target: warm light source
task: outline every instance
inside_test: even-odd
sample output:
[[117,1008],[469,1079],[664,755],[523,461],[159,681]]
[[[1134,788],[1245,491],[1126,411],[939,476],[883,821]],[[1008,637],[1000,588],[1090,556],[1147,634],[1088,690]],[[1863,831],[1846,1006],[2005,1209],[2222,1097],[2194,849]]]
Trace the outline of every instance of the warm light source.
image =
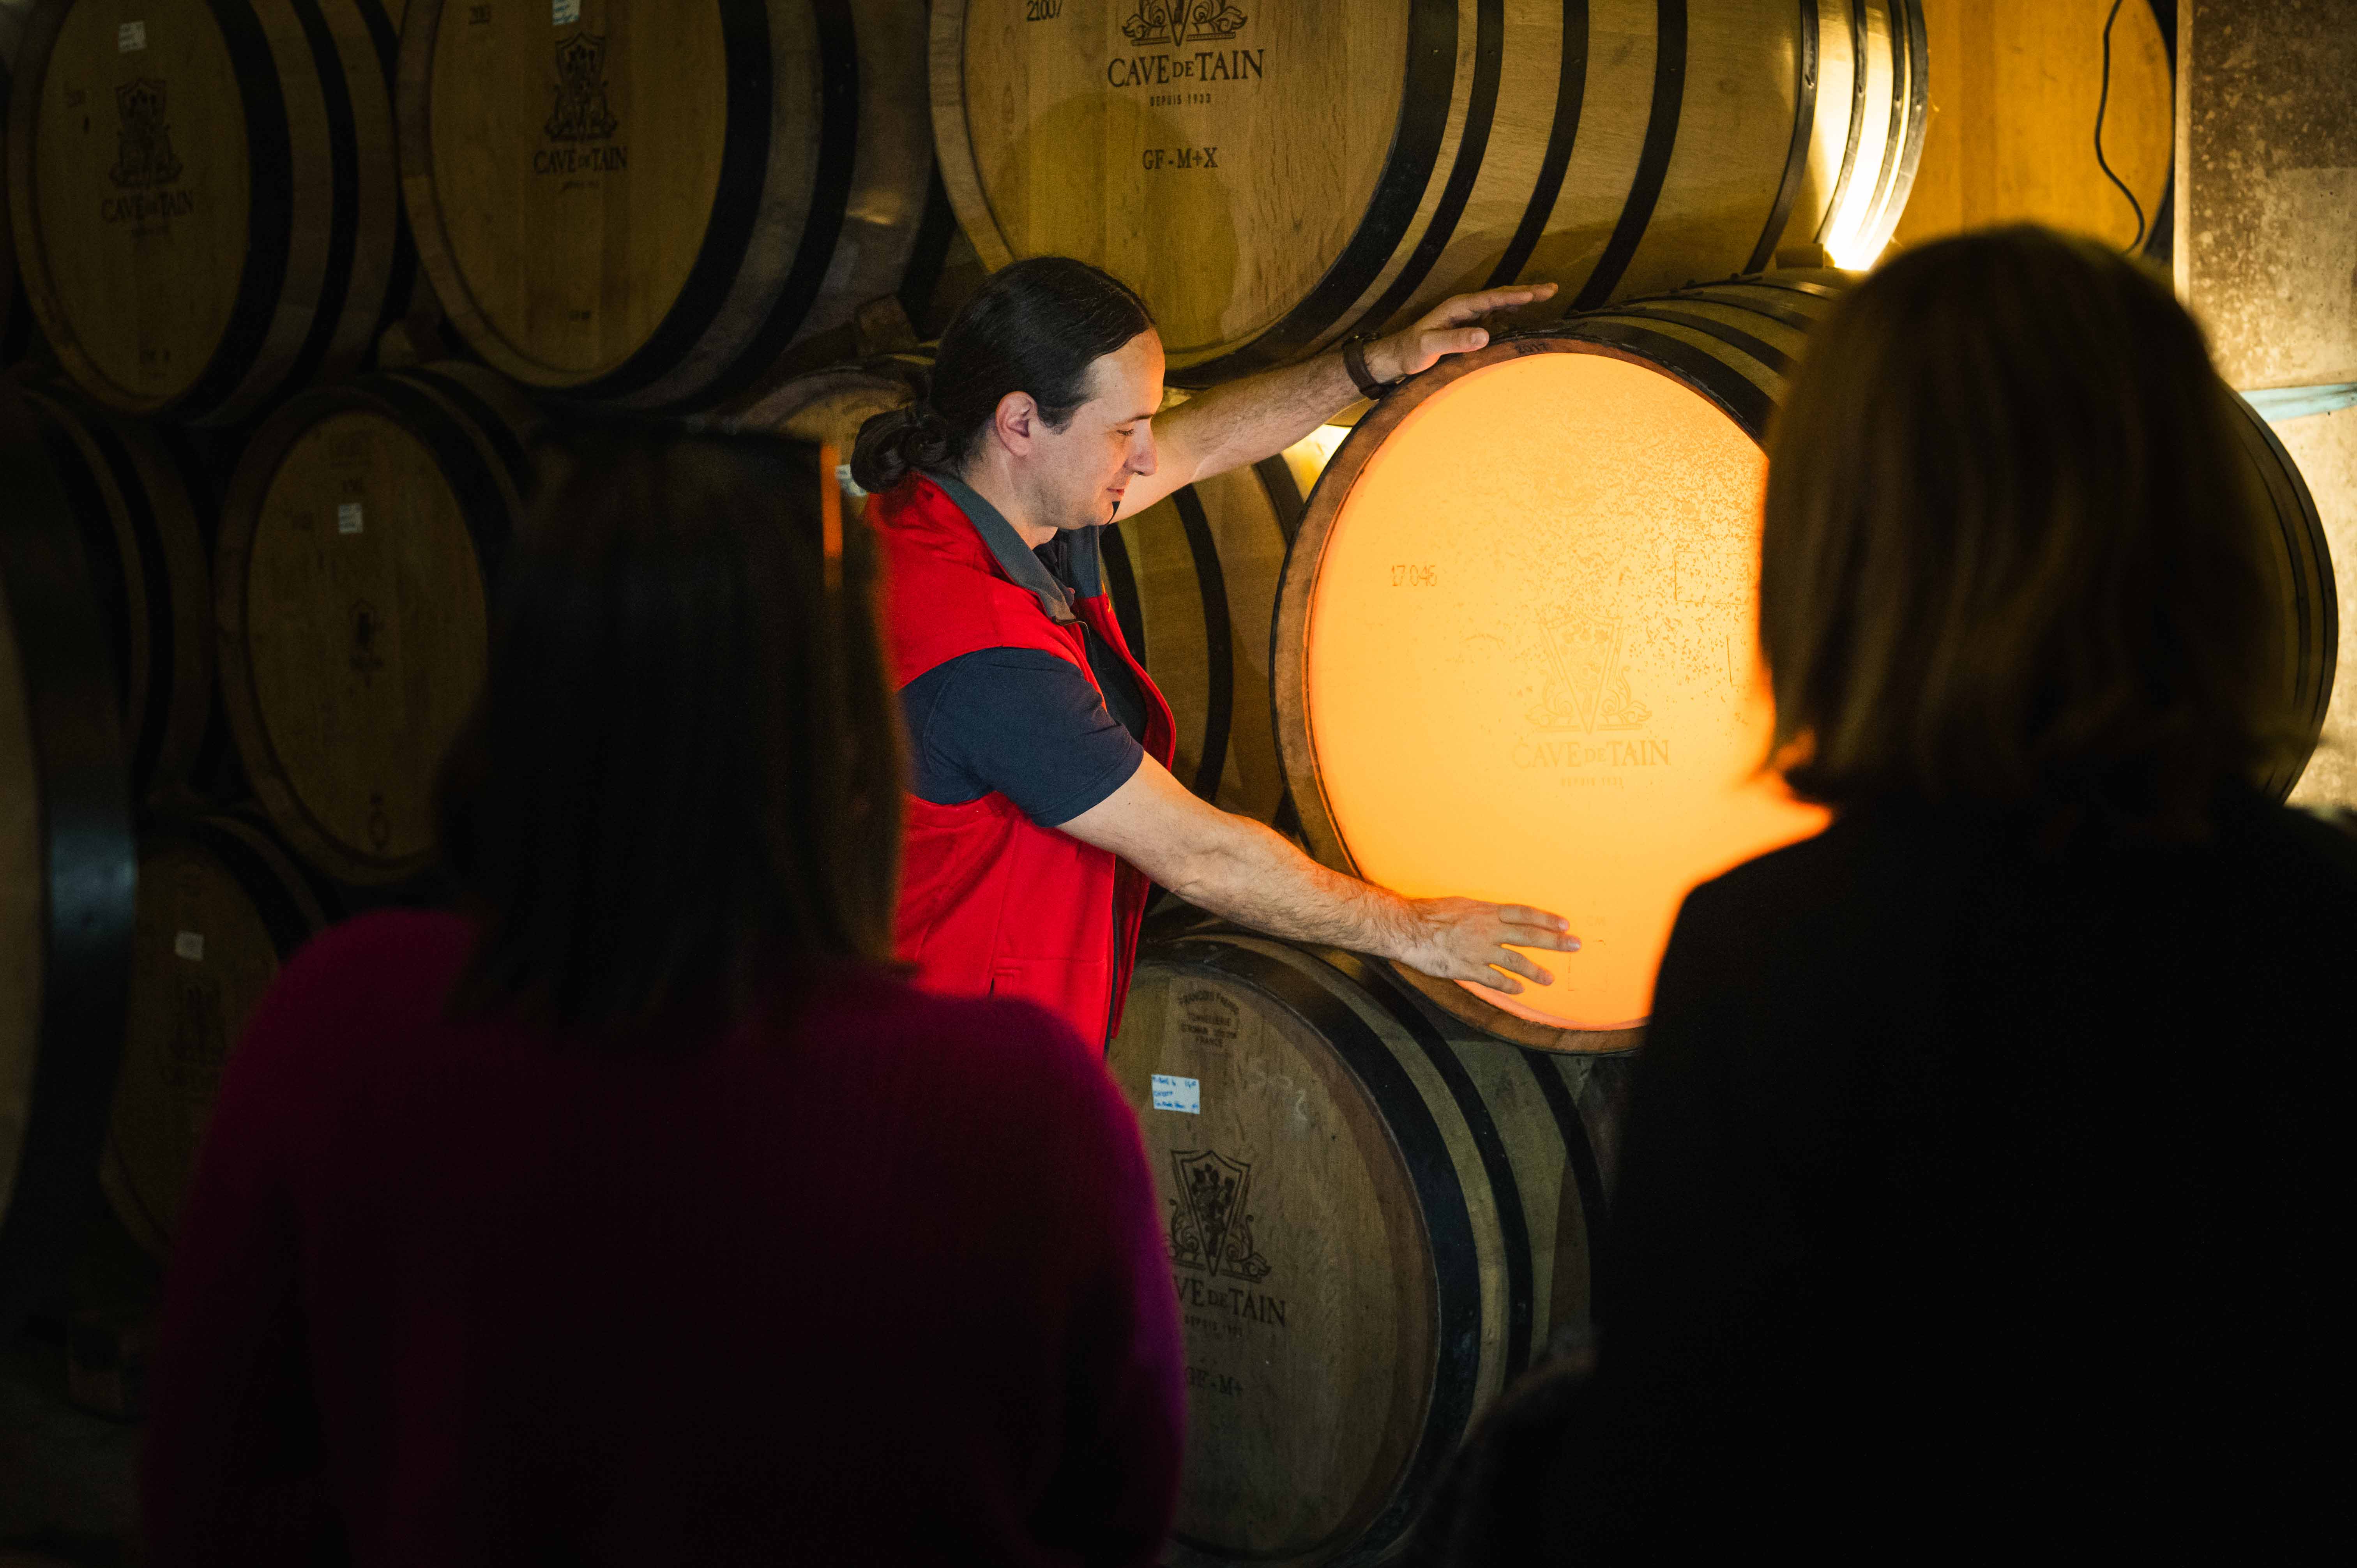
[[1625,1027],[1650,1013],[1653,975],[1679,901],[1695,881],[1815,829],[1824,819],[1756,774],[1769,740],[1770,711],[1756,654],[1756,584],[1764,455],[1718,406],[1663,371],[1601,353],[1557,351],[1503,360],[1467,374],[1412,411],[1363,466],[1326,541],[1308,611],[1305,700],[1317,764],[1335,827],[1364,875],[1412,896],[1458,894],[1536,904],[1566,915],[1586,946],[1577,956],[1539,955],[1557,982],[1513,999],[1478,993],[1535,1023],[1589,1029]]

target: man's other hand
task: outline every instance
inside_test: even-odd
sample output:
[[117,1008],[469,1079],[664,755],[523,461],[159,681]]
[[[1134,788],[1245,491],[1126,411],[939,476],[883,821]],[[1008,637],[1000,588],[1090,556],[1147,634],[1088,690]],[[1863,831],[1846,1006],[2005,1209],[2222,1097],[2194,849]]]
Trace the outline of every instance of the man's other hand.
[[1425,371],[1448,355],[1478,350],[1491,341],[1488,328],[1475,324],[1496,313],[1546,300],[1557,293],[1555,283],[1501,287],[1446,299],[1410,328],[1368,345],[1369,371],[1383,381],[1393,381]]

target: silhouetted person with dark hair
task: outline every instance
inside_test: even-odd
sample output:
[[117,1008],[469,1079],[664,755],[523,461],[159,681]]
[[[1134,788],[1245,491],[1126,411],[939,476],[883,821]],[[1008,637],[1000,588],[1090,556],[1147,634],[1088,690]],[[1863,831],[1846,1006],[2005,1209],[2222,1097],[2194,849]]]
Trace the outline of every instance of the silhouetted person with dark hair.
[[889,961],[902,756],[874,619],[873,542],[825,523],[814,448],[620,428],[590,430],[504,564],[485,696],[444,772],[445,845],[469,894],[465,914],[377,913],[323,935],[281,974],[229,1065],[172,1264],[146,1470],[145,1523],[153,1564],[866,1563],[1147,1564],[1174,1508],[1182,1403],[1178,1332],[1152,1188],[1131,1116],[1092,1049],[1037,1006],[920,994]]
[[888,640],[914,753],[898,949],[928,986],[953,994],[1018,995],[1056,1009],[1085,1036],[1104,1043],[1118,1025],[1150,880],[1213,913],[1282,938],[1335,943],[1511,993],[1552,977],[1516,948],[1576,951],[1566,920],[1543,910],[1465,897],[1405,897],[1319,865],[1273,829],[1203,801],[1170,774],[1174,732],[1168,704],[1125,643],[1099,569],[1099,531],[1191,483],[1275,455],[1348,405],[1358,395],[1488,342],[1484,315],[1551,297],[1555,285],[1502,288],[1448,300],[1403,331],[1226,384],[1163,412],[1165,352],[1144,300],[1111,275],[1071,258],[1037,256],[999,270],[962,309],[942,336],[927,397],[865,424],[851,464],[885,549],[890,589]]
[[2357,945],[2357,843],[2257,788],[2304,739],[2289,716],[2291,642],[2266,556],[2268,518],[2199,330],[2163,284],[2119,255],[2038,229],[1964,236],[1900,255],[1856,287],[1816,331],[1772,435],[1760,599],[1781,769],[1797,793],[1835,809],[1828,830],[1701,886],[1685,900],[1662,965],[1615,1193],[1595,1378],[1559,1422],[1553,1459],[1499,1510],[1493,1563],[1626,1563],[1781,1549],[1838,1561],[2095,1554],[2270,1561],[2345,1534],[2346,1303],[2348,977]]

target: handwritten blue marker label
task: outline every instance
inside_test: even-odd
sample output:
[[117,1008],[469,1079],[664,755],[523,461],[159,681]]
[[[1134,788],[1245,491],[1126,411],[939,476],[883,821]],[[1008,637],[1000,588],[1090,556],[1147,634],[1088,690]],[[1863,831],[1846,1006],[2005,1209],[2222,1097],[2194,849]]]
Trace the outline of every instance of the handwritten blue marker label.
[[1200,1114],[1200,1090],[1199,1079],[1155,1074],[1151,1081],[1154,1109],[1194,1114]]

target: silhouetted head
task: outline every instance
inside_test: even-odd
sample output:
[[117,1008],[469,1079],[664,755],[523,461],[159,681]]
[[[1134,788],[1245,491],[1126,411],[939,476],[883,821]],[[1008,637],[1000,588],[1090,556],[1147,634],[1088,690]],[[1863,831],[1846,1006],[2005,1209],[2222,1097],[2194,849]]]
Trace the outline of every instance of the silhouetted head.
[[538,508],[503,561],[484,695],[444,768],[440,803],[445,851],[484,918],[481,943],[453,1004],[464,1010],[517,1005],[547,1021],[576,1027],[627,1024],[682,1005],[739,1007],[763,980],[805,958],[888,960],[897,884],[902,755],[877,634],[873,555],[864,529],[834,520],[814,446],[600,422],[576,430],[569,451],[553,461]]
[[2117,253],[2041,229],[2019,227],[1967,235],[1900,254],[1849,292],[1813,333],[1771,441],[1760,585],[1761,641],[1777,707],[1776,748],[1798,793],[1838,806],[1892,797],[2093,812],[2118,823],[2190,832],[2222,781],[2264,774],[2290,736],[2282,613],[2271,588],[2264,498],[2199,329],[2161,281]]

